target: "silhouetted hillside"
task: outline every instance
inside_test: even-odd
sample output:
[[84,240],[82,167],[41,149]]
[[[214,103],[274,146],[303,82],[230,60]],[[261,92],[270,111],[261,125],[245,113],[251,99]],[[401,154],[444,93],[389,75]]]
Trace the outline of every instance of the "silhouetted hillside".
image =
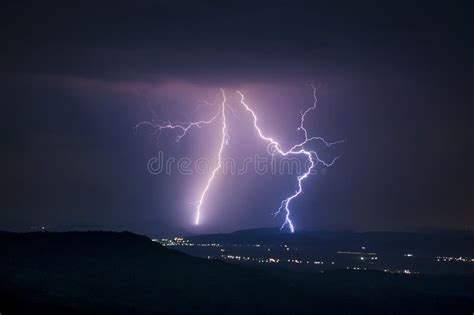
[[392,275],[376,272],[354,272],[339,271],[322,274],[292,273],[274,270],[264,270],[193,257],[164,247],[145,237],[130,233],[98,232],[44,233],[0,233],[0,314],[39,313],[144,313],[151,312],[174,313],[326,313],[350,314],[365,313],[471,313],[474,308],[474,281],[472,277],[418,276],[406,276]]

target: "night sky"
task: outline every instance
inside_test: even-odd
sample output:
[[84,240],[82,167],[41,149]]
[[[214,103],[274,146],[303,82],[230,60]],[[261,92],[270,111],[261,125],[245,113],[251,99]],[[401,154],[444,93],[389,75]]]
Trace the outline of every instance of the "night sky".
[[298,137],[298,114],[313,102],[308,82],[320,84],[318,110],[307,119],[308,131],[332,140],[345,139],[345,143],[329,149],[316,147],[327,158],[342,155],[335,165],[305,182],[305,193],[293,205],[293,218],[297,229],[405,230],[447,229],[472,229],[474,225],[473,142],[473,48],[467,4],[445,1],[439,5],[432,2],[395,1],[383,5],[380,1],[366,2],[231,1],[83,1],[75,2],[13,1],[0,9],[2,46],[0,72],[2,102],[1,209],[0,230],[29,230],[33,226],[44,226],[52,230],[105,229],[155,233],[225,232],[249,228],[279,226],[283,218],[270,215],[295,187],[295,177],[265,175],[219,176],[206,201],[206,218],[198,229],[192,225],[194,202],[207,177],[202,175],[151,175],[146,162],[161,150],[165,156],[214,159],[218,145],[219,124],[196,129],[178,144],[174,143],[175,133],[163,133],[158,147],[156,138],[147,127],[134,132],[135,123],[154,118],[179,121],[205,118],[217,110],[216,106],[202,104],[202,100],[219,103],[219,88],[225,89],[236,112],[229,116],[230,137],[225,156],[239,158],[265,152],[265,145],[255,137],[247,115],[238,107],[237,88],[243,91],[257,113],[266,132],[289,147]]

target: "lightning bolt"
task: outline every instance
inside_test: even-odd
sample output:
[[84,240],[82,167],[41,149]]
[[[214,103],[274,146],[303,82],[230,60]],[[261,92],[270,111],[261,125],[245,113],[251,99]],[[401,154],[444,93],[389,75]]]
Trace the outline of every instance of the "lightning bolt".
[[282,201],[279,208],[274,214],[276,216],[282,212],[280,211],[285,211],[285,219],[281,227],[282,230],[285,226],[288,226],[291,232],[294,233],[294,225],[290,217],[291,215],[290,205],[291,201],[299,196],[303,191],[302,183],[311,173],[317,163],[321,163],[327,167],[331,167],[340,156],[335,157],[331,162],[326,162],[318,156],[317,152],[313,150],[307,150],[303,147],[310,142],[316,140],[320,141],[327,147],[344,142],[344,140],[340,140],[333,142],[329,142],[322,137],[308,136],[308,132],[304,125],[305,119],[307,114],[316,109],[317,105],[317,88],[313,85],[311,85],[313,92],[313,105],[300,114],[300,124],[297,130],[299,131],[303,131],[304,139],[302,142],[296,144],[287,150],[284,150],[279,142],[273,138],[264,135],[258,123],[258,118],[255,113],[245,101],[245,97],[243,93],[239,91],[236,92],[240,95],[240,103],[251,115],[253,119],[253,125],[257,132],[259,137],[273,147],[275,151],[271,154],[278,154],[284,157],[290,155],[302,155],[306,157],[309,162],[309,166],[305,173],[297,177],[298,189],[291,195]]
[[225,90],[221,89],[222,96],[223,98],[221,106],[221,110],[220,110],[222,118],[222,127],[221,131],[222,133],[221,141],[218,153],[217,162],[216,166],[212,172],[202,193],[197,207],[195,221],[195,225],[199,225],[200,220],[201,210],[205,197],[217,173],[222,167],[222,155],[223,151],[228,139],[226,120],[226,110],[225,112],[226,104],[226,99]]
[[226,119],[226,103],[227,101],[224,89],[220,89],[222,96],[222,101],[220,109],[216,114],[207,120],[204,120],[192,122],[174,122],[176,123],[169,122],[159,123],[153,120],[151,121],[144,121],[137,123],[134,129],[137,130],[143,126],[148,126],[154,129],[154,133],[160,135],[162,131],[167,129],[172,130],[177,130],[180,132],[176,137],[176,141],[179,142],[187,134],[189,130],[195,127],[199,128],[203,125],[212,124],[221,114],[222,120],[222,130],[221,128],[222,135],[217,158],[217,163],[210,176],[197,204],[195,219],[195,224],[199,226],[202,206],[207,193],[217,173],[222,168],[222,156],[224,147],[228,142],[228,137]]
[[203,125],[212,123],[218,118],[219,112],[207,120],[203,120],[194,122],[174,122],[176,123],[168,122],[161,123],[154,121],[144,121],[137,123],[134,129],[137,130],[143,126],[148,126],[154,129],[154,133],[161,134],[162,130],[167,129],[174,130],[178,130],[181,132],[176,137],[176,141],[179,142],[187,133],[191,128],[196,127],[200,128]]
[[[279,208],[274,214],[275,217],[284,211],[285,215],[285,219],[281,226],[281,229],[288,227],[293,234],[295,229],[291,217],[290,205],[292,201],[303,193],[303,181],[310,176],[314,168],[318,163],[322,163],[325,167],[329,167],[333,165],[340,156],[336,156],[331,162],[327,162],[319,157],[316,151],[306,149],[304,146],[313,141],[321,141],[327,148],[345,141],[343,140],[331,142],[319,136],[309,136],[308,132],[305,126],[305,119],[308,114],[317,108],[317,87],[310,85],[313,91],[313,105],[300,113],[300,123],[296,131],[302,131],[304,138],[301,142],[295,144],[287,150],[284,150],[280,142],[271,137],[265,135],[259,125],[257,115],[246,102],[244,94],[238,90],[237,92],[240,96],[240,103],[251,115],[253,119],[253,125],[259,137],[270,145],[274,150],[271,155],[278,154],[284,157],[289,155],[304,156],[310,164],[305,173],[297,177],[297,183],[298,187],[293,194],[282,200]],[[197,203],[195,218],[195,224],[199,225],[201,216],[202,208],[207,194],[218,172],[222,167],[222,157],[225,145],[227,145],[229,137],[227,128],[226,109],[228,108],[235,117],[236,115],[232,108],[227,106],[227,98],[224,90],[220,89],[222,96],[222,102],[219,111],[209,119],[192,122],[167,122],[159,123],[154,120],[139,122],[135,127],[136,130],[143,126],[148,126],[154,129],[154,133],[160,135],[163,130],[178,130],[179,133],[176,138],[177,143],[194,127],[200,128],[204,125],[212,124],[221,116],[222,125],[221,130],[221,138],[217,158],[216,166],[212,171]]]

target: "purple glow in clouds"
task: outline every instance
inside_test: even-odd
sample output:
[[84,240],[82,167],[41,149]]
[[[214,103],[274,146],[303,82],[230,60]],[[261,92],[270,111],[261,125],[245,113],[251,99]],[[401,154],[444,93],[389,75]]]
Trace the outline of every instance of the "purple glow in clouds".
[[[304,123],[307,115],[312,111],[316,109],[317,103],[317,88],[312,84],[313,94],[313,105],[300,114],[300,123],[297,130],[303,132],[304,139],[287,150],[283,149],[281,143],[273,138],[264,134],[258,123],[258,118],[255,112],[247,103],[244,94],[240,91],[236,91],[240,98],[240,103],[246,111],[250,113],[252,118],[253,124],[258,136],[274,149],[273,153],[285,157],[290,155],[295,156],[304,156],[310,164],[305,172],[297,177],[298,189],[291,195],[282,201],[279,208],[274,214],[275,217],[284,211],[285,219],[280,229],[288,227],[293,234],[295,228],[291,218],[290,204],[292,200],[298,197],[303,191],[303,181],[308,178],[315,166],[320,163],[327,167],[332,166],[339,157],[335,157],[332,161],[327,162],[320,158],[315,150],[307,150],[304,146],[313,141],[321,141],[327,148],[345,141],[343,140],[329,142],[323,138],[318,136],[309,136]],[[209,177],[197,203],[194,223],[199,226],[203,210],[203,206],[207,194],[217,174],[222,167],[222,162],[224,147],[228,142],[228,132],[226,115],[227,101],[225,91],[221,88],[222,100],[219,111],[209,119],[194,122],[178,123],[167,122],[162,124],[154,122],[145,121],[137,124],[136,128],[146,125],[150,126],[159,134],[162,130],[173,129],[181,131],[176,138],[177,143],[184,137],[191,128],[214,123],[220,116],[221,126],[221,132],[220,143],[217,155],[217,162]]]

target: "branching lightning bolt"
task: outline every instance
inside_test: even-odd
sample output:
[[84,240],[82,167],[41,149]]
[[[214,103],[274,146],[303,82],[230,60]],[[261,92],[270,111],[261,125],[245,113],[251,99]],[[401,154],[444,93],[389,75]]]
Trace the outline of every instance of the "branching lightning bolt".
[[[286,218],[281,226],[281,229],[288,227],[293,234],[295,229],[291,218],[290,203],[296,198],[303,193],[303,181],[310,176],[315,166],[320,163],[327,167],[332,166],[340,156],[337,156],[329,162],[327,162],[319,157],[316,151],[306,149],[304,146],[313,141],[319,141],[328,147],[344,142],[344,140],[330,142],[319,136],[309,136],[308,132],[305,126],[305,119],[307,115],[317,107],[317,88],[313,85],[311,85],[313,92],[313,105],[301,112],[300,121],[297,131],[302,131],[304,139],[287,150],[284,150],[281,144],[273,138],[266,136],[259,125],[257,116],[253,109],[246,103],[244,93],[237,91],[240,96],[240,102],[246,111],[250,113],[253,119],[253,125],[256,130],[259,137],[270,145],[274,150],[271,154],[278,154],[284,157],[290,155],[304,156],[310,164],[305,173],[297,177],[297,181],[298,187],[293,194],[282,200],[279,209],[273,214],[277,217],[283,210]],[[178,130],[179,134],[175,137],[178,143],[193,127],[199,128],[204,125],[208,125],[214,123],[221,116],[222,125],[220,143],[217,158],[217,162],[215,167],[212,171],[202,192],[197,205],[194,223],[199,226],[201,216],[202,208],[207,194],[218,172],[222,167],[222,157],[225,145],[227,145],[229,137],[227,128],[226,109],[228,108],[233,115],[237,117],[231,106],[227,106],[227,101],[225,91],[221,88],[222,98],[222,102],[219,111],[209,119],[192,122],[167,122],[159,123],[154,120],[139,122],[135,127],[136,130],[143,126],[148,126],[154,129],[154,133],[160,135],[163,129]]]
[[304,125],[306,115],[310,112],[316,109],[317,103],[317,88],[313,85],[311,85],[313,92],[313,105],[305,110],[301,115],[300,120],[300,124],[297,130],[299,131],[303,131],[304,137],[303,141],[295,145],[288,150],[283,150],[281,144],[273,138],[264,135],[258,123],[258,119],[255,113],[245,101],[244,93],[237,91],[241,99],[240,101],[246,111],[250,112],[253,118],[253,125],[257,132],[259,137],[271,145],[275,150],[274,154],[276,153],[282,156],[295,155],[305,155],[310,164],[310,165],[304,174],[297,176],[298,188],[293,194],[282,201],[278,210],[274,214],[276,217],[283,209],[285,212],[285,220],[281,226],[281,230],[286,226],[288,226],[291,232],[294,233],[294,226],[290,216],[291,216],[290,205],[291,201],[299,196],[303,192],[302,183],[311,173],[317,163],[321,163],[327,167],[331,167],[340,156],[335,157],[331,162],[326,162],[320,158],[314,150],[307,150],[303,147],[308,143],[314,140],[320,141],[327,147],[344,142],[344,140],[329,142],[321,137],[309,137],[307,130]]
[[227,101],[224,89],[220,89],[223,97],[220,109],[216,114],[209,119],[193,122],[176,122],[174,123],[170,122],[160,123],[153,121],[143,121],[136,124],[135,129],[136,130],[143,126],[148,126],[154,129],[154,133],[161,134],[161,131],[166,129],[173,130],[179,130],[180,132],[176,138],[178,143],[187,133],[191,128],[196,127],[200,128],[203,125],[212,124],[221,114],[222,124],[222,135],[217,158],[217,163],[210,176],[197,204],[195,219],[195,224],[199,225],[202,206],[207,193],[217,173],[222,168],[222,156],[224,148],[228,141],[228,137],[226,119],[226,103]]
[[227,132],[226,115],[226,110],[225,112],[226,104],[226,97],[225,93],[223,89],[221,89],[222,94],[223,98],[221,106],[222,127],[221,132],[222,132],[222,136],[217,159],[217,164],[208,180],[207,184],[204,189],[202,193],[197,207],[195,220],[195,224],[198,225],[200,221],[201,208],[204,201],[206,195],[217,173],[222,167],[222,154],[228,138]]
[[148,126],[154,129],[156,133],[160,134],[162,130],[167,129],[174,130],[178,130],[181,132],[176,137],[176,141],[179,142],[187,133],[191,128],[196,127],[200,128],[201,126],[206,124],[210,124],[216,120],[220,112],[220,111],[214,115],[214,116],[207,120],[203,120],[194,122],[176,122],[174,123],[170,122],[160,123],[153,121],[143,121],[136,124],[135,128],[136,130],[143,126]]

